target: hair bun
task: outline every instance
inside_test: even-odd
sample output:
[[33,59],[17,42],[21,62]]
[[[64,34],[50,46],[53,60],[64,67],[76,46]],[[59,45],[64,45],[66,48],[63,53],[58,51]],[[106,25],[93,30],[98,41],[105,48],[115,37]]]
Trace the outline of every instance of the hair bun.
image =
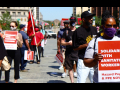
[[105,16],[110,16],[110,13],[107,9],[104,13],[103,11],[102,18]]

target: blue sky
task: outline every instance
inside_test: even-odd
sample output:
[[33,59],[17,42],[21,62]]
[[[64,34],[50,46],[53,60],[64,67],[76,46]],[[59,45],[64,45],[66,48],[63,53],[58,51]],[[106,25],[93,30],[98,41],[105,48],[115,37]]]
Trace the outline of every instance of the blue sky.
[[70,18],[73,12],[73,7],[40,7],[40,12],[41,12],[43,16],[43,20],[52,20],[52,21],[56,19],[61,20],[63,18]]

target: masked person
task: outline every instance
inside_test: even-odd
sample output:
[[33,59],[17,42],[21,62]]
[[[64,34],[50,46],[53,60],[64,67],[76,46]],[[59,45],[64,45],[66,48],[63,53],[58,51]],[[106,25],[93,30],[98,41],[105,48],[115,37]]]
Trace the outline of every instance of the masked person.
[[[44,56],[44,44],[45,40],[43,39],[41,43],[41,52],[43,58]],[[45,38],[45,30],[43,30],[42,25],[39,25],[40,32],[43,34],[44,39]]]
[[97,35],[97,31],[96,27],[91,26],[92,24],[92,18],[95,14],[90,13],[87,11],[83,12],[81,15],[81,19],[83,23],[83,25],[81,27],[77,28],[73,34],[72,41],[74,50],[78,50],[78,55],[79,57],[77,67],[77,83],[85,83],[88,76],[89,74],[89,78],[91,82],[92,84],[93,82],[93,75],[94,71],[93,68],[91,68],[85,67],[83,62],[85,51],[88,45],[88,44],[93,37]]
[[72,45],[72,38],[73,32],[77,29],[75,27],[76,23],[75,25],[76,21],[76,18],[75,17],[71,17],[70,20],[70,29],[66,30],[63,34],[63,36],[61,40],[61,45],[66,46],[65,57],[65,61],[64,65],[67,70],[69,70],[69,74],[71,81],[71,83],[74,83],[73,75],[73,71],[72,70],[74,66],[74,60],[77,64],[78,58],[78,51],[74,51]]
[[20,47],[21,53],[21,64],[20,68],[22,72],[27,72],[29,70],[25,69],[25,68],[27,64],[27,60],[24,60],[24,56],[25,50],[28,50],[30,53],[30,48],[28,40],[28,36],[27,35],[24,31],[25,31],[25,25],[21,24],[20,26],[20,30],[19,33],[21,33],[23,40],[23,44],[21,49]]
[[[65,59],[65,51],[66,47],[61,45],[61,40],[63,36],[63,33],[67,30],[69,29],[69,21],[67,20],[63,22],[64,24],[64,28],[59,31],[58,34],[57,47],[58,51],[57,49],[57,53],[61,53],[63,57],[63,60],[64,58]],[[64,65],[64,61],[66,61],[64,60],[63,63],[60,67],[59,70],[64,67],[64,72],[61,77],[64,78],[67,76],[66,69],[63,65]]]
[[[42,42],[42,40],[44,39],[43,34],[40,32],[39,27],[35,27],[35,34],[33,34],[29,36],[31,38],[31,51],[34,51],[34,55],[35,55],[35,52],[37,50],[36,47],[38,48],[38,53],[39,55],[37,56],[37,64],[40,64],[40,56],[41,56],[41,42]],[[34,63],[34,60],[33,61],[30,61],[30,64],[33,64]],[[36,42],[35,42],[35,37],[36,37]],[[36,36],[34,37],[34,36]],[[39,56],[39,58],[38,57]]]
[[[14,60],[14,70],[15,74],[14,79],[15,79],[14,83],[17,83],[17,79],[18,80],[20,76],[19,75],[19,67],[21,55],[20,50],[21,46],[22,48],[23,41],[22,36],[19,32],[17,37],[16,35],[17,45],[17,50],[6,50],[7,52],[7,56],[10,63],[10,65],[11,65],[13,58]],[[11,31],[17,31],[17,29],[18,25],[16,21],[12,21],[10,24],[10,27]],[[6,71],[5,72],[5,80],[7,84],[9,81],[9,76],[10,78],[9,74],[10,76],[10,70]],[[5,36],[2,37],[5,38]]]
[[84,60],[84,62],[85,66],[90,67],[94,67],[94,74],[93,79],[94,83],[99,83],[98,80],[98,61],[103,59],[103,57],[101,53],[98,53],[98,41],[107,41],[105,42],[110,41],[120,40],[120,38],[116,36],[115,35],[117,26],[116,23],[115,18],[111,15],[107,13],[106,13],[102,19],[102,22],[104,35],[99,37],[94,38],[91,42],[90,40],[90,43],[89,43],[85,53]]

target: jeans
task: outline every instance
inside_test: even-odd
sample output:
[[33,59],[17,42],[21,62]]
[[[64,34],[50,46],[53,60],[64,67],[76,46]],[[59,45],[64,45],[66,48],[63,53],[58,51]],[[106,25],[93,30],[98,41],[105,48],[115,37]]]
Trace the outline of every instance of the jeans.
[[20,69],[23,70],[24,70],[27,64],[27,60],[24,60],[24,54],[25,50],[29,50],[25,47],[21,47],[23,48],[20,48],[21,52],[21,59],[20,63],[21,63]]
[[93,81],[94,69],[92,68],[86,67],[84,64],[82,59],[78,59],[77,70],[77,83],[85,83],[88,76],[89,78],[91,83],[93,83]]

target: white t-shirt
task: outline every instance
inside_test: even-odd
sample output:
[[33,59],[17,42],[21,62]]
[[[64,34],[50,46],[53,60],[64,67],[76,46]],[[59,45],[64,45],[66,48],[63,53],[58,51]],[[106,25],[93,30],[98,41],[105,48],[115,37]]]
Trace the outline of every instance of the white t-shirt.
[[[95,38],[93,38],[88,45],[88,48],[87,46],[84,58],[93,58],[94,50],[94,46]],[[116,36],[115,36],[111,39],[105,39],[102,37],[98,37],[95,44],[95,53],[98,53],[98,41],[111,41],[120,40],[120,38]],[[94,72],[93,81],[96,83],[98,83],[98,66],[97,64],[94,68]]]

